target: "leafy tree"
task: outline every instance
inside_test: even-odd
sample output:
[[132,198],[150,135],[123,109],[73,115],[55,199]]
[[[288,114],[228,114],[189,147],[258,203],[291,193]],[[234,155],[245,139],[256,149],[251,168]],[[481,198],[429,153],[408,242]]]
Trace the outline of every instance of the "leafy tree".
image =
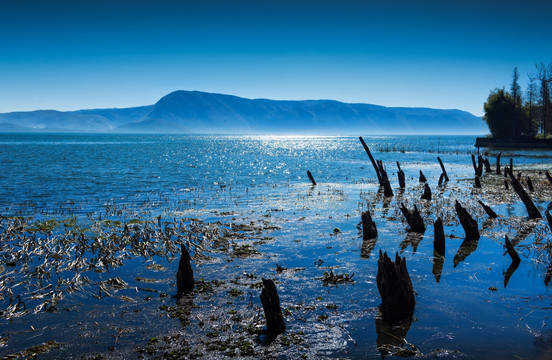
[[516,126],[516,122],[517,118],[515,110],[515,102],[512,96],[503,89],[496,89],[491,92],[484,106],[485,113],[484,118],[490,130],[493,137],[500,138],[513,138],[520,137],[519,126]]

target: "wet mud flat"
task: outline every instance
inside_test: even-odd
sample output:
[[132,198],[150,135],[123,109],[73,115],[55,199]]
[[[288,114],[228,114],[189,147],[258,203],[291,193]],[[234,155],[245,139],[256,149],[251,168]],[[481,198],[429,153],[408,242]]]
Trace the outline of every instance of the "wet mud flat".
[[[406,188],[398,188],[395,171],[388,170],[393,196],[386,196],[367,166],[365,177],[344,183],[280,184],[256,188],[221,186],[212,192],[194,188],[185,201],[166,194],[132,207],[124,200],[93,206],[77,203],[66,209],[41,213],[24,211],[20,205],[3,211],[0,220],[0,329],[0,355],[2,359],[25,357],[90,359],[155,358],[167,359],[196,358],[373,358],[390,357],[445,358],[548,357],[552,350],[552,335],[549,330],[552,235],[546,216],[552,196],[552,186],[542,169],[513,168],[525,189],[530,176],[534,190],[528,192],[543,218],[530,219],[521,200],[502,173],[484,172],[480,178],[481,188],[477,187],[468,155],[465,166],[447,166],[451,180],[438,185],[441,170],[436,159],[433,171],[424,169],[432,194],[431,200],[421,200],[425,184],[419,180],[416,164],[405,166]],[[378,250],[405,257],[415,293],[416,305],[413,317],[393,326],[383,322],[379,309],[381,300],[376,283]],[[263,310],[260,299],[263,278],[275,280],[287,329],[267,345]],[[176,297],[176,277],[181,246],[190,250],[195,281],[194,292]],[[454,207],[457,200],[475,220],[481,236],[475,241],[467,241]],[[410,232],[400,204],[410,209],[416,205],[427,228],[423,234]],[[379,233],[376,238],[362,240],[361,212],[370,211]],[[443,222],[445,241],[444,256],[435,255],[433,226],[438,216]],[[522,261],[514,268],[504,245],[507,234]],[[491,219],[478,201],[490,206],[499,216]]]

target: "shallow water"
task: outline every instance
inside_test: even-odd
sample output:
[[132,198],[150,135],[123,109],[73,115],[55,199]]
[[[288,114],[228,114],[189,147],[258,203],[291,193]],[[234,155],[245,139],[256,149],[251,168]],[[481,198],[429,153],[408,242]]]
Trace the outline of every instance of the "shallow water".
[[[134,357],[137,348],[148,348],[153,337],[179,336],[189,343],[203,342],[197,351],[191,345],[186,357],[213,347],[213,332],[220,338],[241,336],[254,345],[255,356],[276,350],[283,357],[380,358],[393,345],[411,349],[403,339],[417,348],[411,355],[448,358],[547,357],[552,349],[548,320],[551,293],[544,281],[551,255],[545,246],[551,236],[545,220],[528,222],[526,212],[513,190],[503,191],[502,176],[484,175],[483,190],[474,189],[471,156],[475,137],[433,136],[392,136],[364,137],[375,158],[384,161],[396,196],[385,200],[379,191],[373,168],[357,137],[285,137],[215,136],[0,134],[0,216],[22,216],[30,222],[76,217],[77,224],[87,229],[102,223],[107,234],[105,219],[127,223],[135,219],[149,221],[153,230],[161,216],[160,234],[176,219],[191,218],[227,229],[243,224],[252,225],[228,242],[229,250],[210,248],[204,251],[209,258],[194,258],[195,279],[226,281],[205,294],[195,294],[185,324],[169,316],[162,306],[176,306],[174,278],[178,256],[129,256],[123,259],[124,266],[110,268],[108,272],[83,271],[91,282],[74,291],[65,291],[53,312],[37,311],[10,320],[4,315],[0,321],[0,357],[52,340],[62,344],[39,357],[46,358],[104,355],[108,357]],[[378,251],[405,256],[417,297],[414,318],[406,333],[400,331],[384,340],[376,311],[381,301],[376,285]],[[262,324],[258,284],[261,277],[275,279],[286,314],[287,334],[298,342],[290,344],[278,340],[267,348],[255,343],[256,335],[243,332],[247,324]],[[552,153],[539,151],[502,152],[503,165],[513,158],[515,172],[529,169],[548,170]],[[453,211],[456,198],[470,210],[483,233],[475,248],[461,246],[464,234]],[[422,238],[412,239],[399,209],[400,203],[419,206],[428,229]],[[445,221],[446,253],[440,274],[433,255],[433,221],[440,215]],[[380,232],[375,244],[363,243],[359,230],[360,213],[369,208]],[[11,302],[5,291],[0,302],[4,311],[19,293],[30,310],[41,303],[29,295],[41,287],[32,283],[15,286]],[[537,189],[532,196],[542,214],[552,199],[545,176],[531,172]],[[504,234],[515,240],[522,262],[505,284],[505,274],[511,262],[504,249]],[[326,287],[321,279],[331,269],[337,274],[354,274],[354,283]],[[7,284],[19,284],[27,273],[18,266],[3,267],[0,277]],[[110,290],[110,297],[98,291],[98,283],[115,277],[123,279],[129,286]],[[423,190],[417,179],[422,169],[435,196],[430,203],[419,199]],[[399,161],[408,181],[406,191],[398,191],[395,161]],[[436,156],[441,156],[451,180],[443,187],[436,186],[441,172]],[[478,198],[494,208],[500,219],[489,221],[477,203]],[[73,277],[77,272],[67,270],[49,278],[55,288],[64,289],[59,280]],[[246,243],[260,253],[233,257],[232,250]],[[68,230],[59,225],[51,234],[38,234],[48,240]],[[154,348],[139,356],[160,356],[165,349]],[[305,172],[310,169],[319,185],[312,188]],[[42,258],[36,257],[29,264],[30,270],[41,264]],[[223,357],[224,351],[213,350],[202,353]],[[9,259],[8,247],[2,248],[3,259]],[[525,237],[518,232],[524,226],[530,229]],[[241,319],[230,320],[229,312],[240,315]],[[496,152],[487,152],[493,164]],[[287,270],[276,272],[276,263]],[[173,345],[168,338],[161,342]]]

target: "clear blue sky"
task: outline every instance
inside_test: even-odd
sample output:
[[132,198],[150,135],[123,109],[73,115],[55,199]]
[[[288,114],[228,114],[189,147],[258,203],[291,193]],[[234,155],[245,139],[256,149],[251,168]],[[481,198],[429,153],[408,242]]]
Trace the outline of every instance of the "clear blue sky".
[[315,1],[251,1],[207,0],[187,1],[165,0],[150,1],[130,0],[16,0],[0,2],[0,112],[43,109],[71,110],[89,108],[126,107],[153,104],[161,97],[174,90],[196,90],[232,94],[249,98],[300,99],[334,99],[346,102],[362,102],[390,106],[457,108],[482,116],[482,105],[492,88],[509,86],[513,67],[518,66],[523,87],[536,62],[550,63],[552,59],[552,33],[550,29],[552,2],[511,0],[489,1],[424,0],[382,1],[319,0]]

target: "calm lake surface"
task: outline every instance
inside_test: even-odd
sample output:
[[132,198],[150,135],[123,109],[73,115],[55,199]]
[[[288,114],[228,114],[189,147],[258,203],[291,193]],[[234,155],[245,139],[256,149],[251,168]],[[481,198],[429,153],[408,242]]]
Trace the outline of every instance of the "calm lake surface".
[[[57,343],[37,358],[87,358],[98,355],[109,358],[162,357],[163,350],[153,346],[177,334],[190,345],[185,357],[224,357],[230,354],[213,347],[213,338],[241,337],[253,346],[254,354],[237,348],[236,357],[262,357],[270,353],[279,358],[337,358],[370,359],[407,355],[429,358],[545,358],[552,357],[551,290],[544,282],[550,262],[550,232],[546,219],[528,220],[525,208],[511,188],[505,191],[502,175],[484,174],[483,189],[475,189],[471,154],[477,154],[474,136],[363,136],[374,156],[385,163],[395,195],[384,199],[371,164],[357,137],[194,136],[67,134],[0,134],[0,210],[3,241],[0,245],[0,337],[0,357],[20,353],[38,344]],[[194,278],[224,282],[205,294],[197,294],[184,322],[163,309],[177,306],[175,279],[179,254],[154,253],[142,257],[121,248],[120,264],[103,269],[72,269],[60,260],[57,265],[45,265],[52,255],[37,254],[16,258],[12,256],[31,238],[57,242],[78,225],[86,235],[107,243],[109,230],[122,234],[124,224],[141,224],[164,233],[181,219],[193,219],[202,224],[236,232],[224,248],[194,249]],[[405,256],[416,295],[416,306],[413,321],[401,329],[382,329],[377,308],[381,301],[376,284],[378,251]],[[278,340],[266,347],[257,343],[256,335],[243,332],[249,323],[263,323],[258,284],[261,277],[275,279],[286,318],[288,342]],[[502,151],[503,166],[513,159],[515,173],[530,171],[536,190],[530,194],[543,216],[551,200],[551,186],[542,172],[552,168],[551,151]],[[463,246],[464,234],[454,211],[455,199],[466,206],[479,225],[481,237],[474,247]],[[428,229],[423,236],[411,237],[399,208],[400,204],[419,207]],[[433,223],[439,215],[445,220],[446,258],[440,262],[433,255]],[[361,211],[370,210],[380,233],[374,243],[363,242],[359,225]],[[514,272],[508,271],[512,262],[504,248],[504,235],[513,239],[522,261]],[[337,274],[354,274],[353,282],[330,286],[322,280],[330,270]],[[419,200],[424,186],[417,180],[422,170],[433,192],[433,201]],[[69,244],[47,246],[51,253],[67,251],[67,263],[79,250]],[[22,219],[27,225],[18,239],[7,236],[14,226],[11,219]],[[476,201],[482,200],[499,214],[499,219],[489,220]],[[438,187],[441,170],[436,157],[442,158],[451,181]],[[399,191],[396,161],[406,174],[406,190]],[[126,285],[106,289],[102,287],[116,277]],[[67,285],[79,275],[89,279],[77,287]],[[168,236],[177,243],[196,235]],[[306,172],[310,170],[319,185],[312,187]],[[55,220],[51,228],[39,231],[41,224]],[[496,151],[486,153],[494,168]],[[235,255],[245,247],[254,250],[243,255]],[[49,274],[40,278],[32,276],[47,270]],[[87,259],[100,255],[91,251]]]

